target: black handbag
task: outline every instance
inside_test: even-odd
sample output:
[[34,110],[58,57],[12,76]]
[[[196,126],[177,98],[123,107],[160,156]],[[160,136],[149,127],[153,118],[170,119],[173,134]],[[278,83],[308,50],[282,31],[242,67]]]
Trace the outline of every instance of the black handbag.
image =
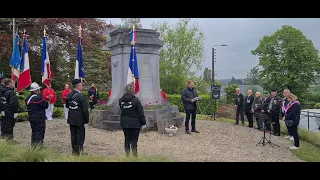
[[294,125],[294,121],[292,120],[285,120],[285,122],[286,126],[290,128],[291,127]]

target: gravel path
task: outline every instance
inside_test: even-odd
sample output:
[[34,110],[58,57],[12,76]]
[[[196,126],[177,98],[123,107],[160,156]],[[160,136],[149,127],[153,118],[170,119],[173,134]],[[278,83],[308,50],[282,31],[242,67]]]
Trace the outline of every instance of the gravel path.
[[[177,136],[171,137],[154,132],[141,133],[138,145],[139,154],[161,156],[173,161],[212,162],[286,162],[301,161],[291,153],[288,148],[291,144],[291,142],[280,137],[276,137],[272,136],[272,142],[280,146],[280,148],[276,147],[273,148],[269,145],[264,146],[260,145],[256,146],[263,134],[260,131],[241,126],[236,126],[230,123],[226,123],[211,121],[197,121],[198,130],[202,133],[189,135],[184,133],[183,128],[179,129]],[[123,144],[124,140],[123,131],[107,131],[88,127],[86,132],[85,151],[92,155],[96,155],[109,157],[124,156]],[[47,122],[47,126],[45,140],[45,146],[59,153],[69,153],[71,152],[69,127],[64,119],[55,119]],[[14,139],[26,145],[30,144],[31,128],[27,121],[22,123],[17,123],[14,130],[15,135]]]

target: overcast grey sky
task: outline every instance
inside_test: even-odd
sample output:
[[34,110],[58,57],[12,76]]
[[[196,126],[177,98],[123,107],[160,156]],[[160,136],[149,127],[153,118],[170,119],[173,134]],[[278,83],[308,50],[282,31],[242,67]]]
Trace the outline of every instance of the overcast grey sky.
[[[197,22],[204,33],[205,39],[204,55],[205,60],[202,68],[207,67],[211,70],[211,56],[212,52],[211,49],[213,45],[218,45],[225,44],[229,46],[225,47],[217,47],[216,56],[215,70],[217,74],[217,79],[230,78],[233,76],[237,78],[245,78],[248,71],[258,64],[258,57],[251,55],[251,50],[256,48],[261,38],[265,35],[269,35],[279,29],[284,25],[290,25],[302,31],[308,38],[312,40],[316,48],[320,50],[320,18],[192,18],[191,22]],[[143,28],[151,28],[152,23],[166,21],[172,24],[178,22],[179,18],[142,18],[141,20]],[[112,24],[121,24],[121,18],[104,18],[108,24],[110,20]]]

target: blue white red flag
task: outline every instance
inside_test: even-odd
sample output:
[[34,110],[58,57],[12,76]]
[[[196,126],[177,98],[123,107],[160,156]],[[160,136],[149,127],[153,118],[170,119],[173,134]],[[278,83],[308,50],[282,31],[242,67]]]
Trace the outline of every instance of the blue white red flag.
[[84,66],[83,58],[82,53],[81,41],[81,37],[79,37],[78,42],[77,56],[76,60],[75,71],[75,75],[74,79],[81,79],[83,81],[85,77]]
[[20,69],[20,76],[18,82],[17,92],[19,92],[24,89],[31,85],[32,82],[30,72],[29,60],[28,51],[27,38],[27,34],[24,33],[23,36],[23,44],[22,57]]
[[20,62],[21,60],[19,46],[19,38],[18,34],[15,38],[14,44],[15,42],[13,51],[10,61],[10,65],[12,69],[11,74],[12,80],[17,81],[19,77],[20,73]]
[[134,26],[133,25],[133,29],[134,30],[130,31],[131,35],[131,49],[129,63],[127,79],[127,84],[134,83],[135,87],[135,94],[139,92],[140,89],[139,84],[139,74],[137,58],[135,46],[136,38],[136,31]]
[[44,34],[43,41],[42,58],[42,83],[46,85],[46,86],[50,86],[49,85],[52,79],[52,74],[50,64],[48,51],[47,50],[46,37]]

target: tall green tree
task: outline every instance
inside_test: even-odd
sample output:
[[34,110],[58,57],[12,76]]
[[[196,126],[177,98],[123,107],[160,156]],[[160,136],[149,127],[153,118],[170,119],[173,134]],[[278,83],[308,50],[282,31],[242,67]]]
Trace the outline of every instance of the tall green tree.
[[[71,81],[74,77],[74,67],[77,50],[78,30],[80,24],[82,27],[82,43],[84,60],[85,64],[91,59],[100,54],[102,48],[106,43],[106,36],[104,35],[104,31],[107,26],[105,21],[94,18],[16,18],[18,30],[20,36],[25,28],[28,35],[28,42],[30,66],[32,80],[41,83],[41,53],[42,45],[43,29],[46,28],[47,36],[47,44],[53,77],[52,86],[57,89],[62,89],[64,82]],[[9,61],[12,51],[12,28],[8,25],[1,31],[0,38],[0,67],[3,68],[7,75],[10,75]],[[10,18],[0,18],[0,22],[9,22],[13,20]],[[105,58],[101,55],[99,61],[107,62]],[[86,77],[90,79],[91,74],[86,72],[86,65],[85,67]],[[108,69],[105,67],[101,73],[108,73]],[[98,68],[99,64],[93,64],[92,68]]]
[[203,75],[203,80],[207,82],[211,82],[212,80],[212,71],[206,67],[204,70]]
[[132,28],[133,24],[136,28],[142,28],[141,19],[142,18],[121,18],[122,24],[118,25],[117,28]]
[[236,80],[233,76],[231,80],[228,84],[229,85],[238,84],[237,79]]
[[300,98],[302,94],[304,94],[311,83],[315,80],[316,76],[320,71],[320,62],[318,52],[311,40],[306,37],[301,31],[291,26],[285,25],[279,30],[278,30],[273,34],[269,36],[264,36],[256,49],[252,51],[252,54],[259,56],[259,64],[262,68],[260,79],[264,89],[269,89],[273,87],[280,89],[288,88]]
[[248,85],[260,85],[259,78],[259,69],[257,66],[253,68],[250,70],[251,71],[247,73],[247,77],[244,81],[245,84]]
[[192,24],[189,19],[180,19],[178,23],[174,25],[171,25],[167,22],[158,23],[158,24],[153,23],[153,28],[160,32],[160,38],[164,44],[160,51],[160,83],[163,90],[171,94],[176,93],[181,93],[182,89],[186,86],[187,79],[193,77],[195,73],[201,70],[201,67],[204,60],[203,56],[204,40],[203,32],[202,32],[197,23]]

